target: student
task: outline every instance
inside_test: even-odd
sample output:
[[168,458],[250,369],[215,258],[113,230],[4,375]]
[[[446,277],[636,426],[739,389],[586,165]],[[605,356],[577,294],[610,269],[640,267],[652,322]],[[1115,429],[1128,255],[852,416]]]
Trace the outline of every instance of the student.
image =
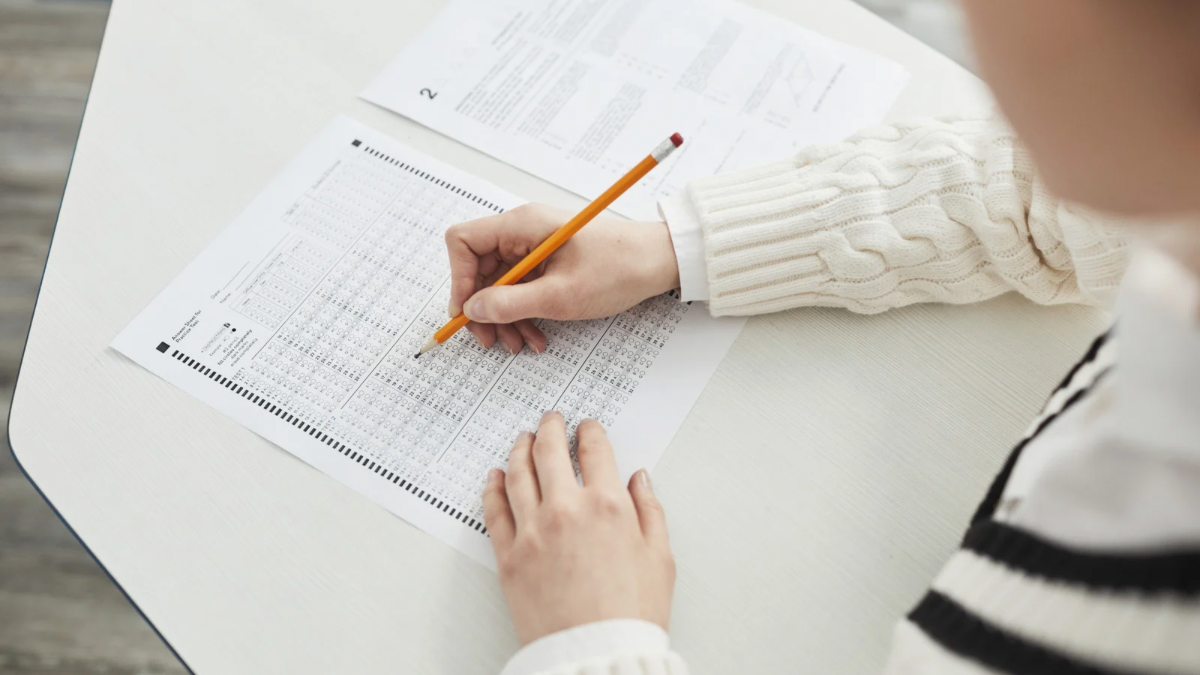
[[[1000,121],[969,117],[886,126],[777,164],[696,182],[680,197],[660,204],[666,223],[642,224],[598,219],[549,259],[540,277],[514,287],[474,291],[558,226],[567,215],[537,205],[455,227],[446,235],[453,269],[452,315],[463,306],[480,341],[544,350],[545,340],[528,318],[577,319],[610,315],[678,285],[686,299],[706,300],[713,314],[754,314],[813,304],[870,313],[922,301],[966,303],[1014,290],[1039,303],[1112,301],[1129,257],[1133,260],[1119,294],[1117,331],[1099,338],[1058,389],[984,497],[961,545],[912,612],[897,623],[887,673],[1200,673],[1200,224],[1200,3],[1183,0],[964,0],[982,69],[1021,142]],[[582,487],[574,481],[561,417],[553,412],[515,442],[507,472],[493,471],[484,496],[486,516],[521,649],[505,667],[504,675],[610,673],[680,675],[688,671],[682,656],[670,650],[666,633],[675,573],[662,512],[644,470],[622,486],[602,427],[587,421],[578,430]],[[1119,229],[1094,212],[1113,213],[1137,223],[1135,244],[1127,247]]]

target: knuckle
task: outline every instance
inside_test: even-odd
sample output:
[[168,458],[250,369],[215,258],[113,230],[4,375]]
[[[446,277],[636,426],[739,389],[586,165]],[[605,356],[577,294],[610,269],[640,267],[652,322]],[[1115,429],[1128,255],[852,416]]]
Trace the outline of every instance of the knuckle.
[[592,499],[592,508],[598,516],[606,518],[615,518],[621,515],[624,511],[626,506],[623,500],[617,495],[608,491],[598,491],[593,494]]
[[565,501],[561,501],[546,505],[545,509],[544,524],[546,533],[554,535],[561,534],[577,522],[579,513],[577,506]]
[[502,583],[510,581],[515,578],[516,574],[520,567],[514,560],[515,556],[510,554],[497,557],[497,573],[499,578]]
[[548,440],[546,440],[540,443],[535,443],[533,450],[533,454],[539,461],[552,458],[561,451],[561,450]]
[[515,490],[521,490],[531,480],[524,471],[517,470],[515,471],[510,468],[506,475],[506,489],[511,493]]
[[556,450],[552,447],[550,443],[541,443],[535,445],[532,452],[535,460],[535,464],[541,464],[545,462],[545,460],[552,460],[556,454]]
[[507,553],[497,557],[497,573],[503,583],[517,578],[521,571],[527,567],[533,553],[525,543],[526,539],[519,539]]
[[543,548],[540,538],[534,534],[527,531],[516,538],[505,561],[521,567],[535,559]]

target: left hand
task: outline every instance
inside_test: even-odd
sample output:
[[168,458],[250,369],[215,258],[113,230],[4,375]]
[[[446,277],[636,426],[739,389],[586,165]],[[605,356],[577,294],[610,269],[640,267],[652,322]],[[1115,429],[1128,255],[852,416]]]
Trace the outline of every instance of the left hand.
[[496,556],[500,580],[522,646],[557,631],[588,623],[617,618],[644,619],[667,629],[676,570],[667,539],[665,518],[644,470],[634,475],[627,487],[620,482],[612,449],[602,425],[589,419],[578,426],[578,458],[584,485],[578,485],[568,450],[563,417],[556,410],[544,414],[536,437],[524,431],[511,452],[508,474],[495,469],[490,473],[484,496],[485,520]]

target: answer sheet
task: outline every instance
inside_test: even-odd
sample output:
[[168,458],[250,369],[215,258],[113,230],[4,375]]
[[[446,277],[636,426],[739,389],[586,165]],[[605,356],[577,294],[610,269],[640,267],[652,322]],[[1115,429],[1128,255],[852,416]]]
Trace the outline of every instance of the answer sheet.
[[449,270],[443,236],[454,223],[500,213],[521,201],[489,184],[406,147],[348,118],[337,118],[112,343],[118,351],[322,471],[482,563],[495,568],[482,516],[481,493],[490,467],[504,468],[518,431],[535,429],[542,413],[553,407],[565,415],[573,444],[578,421],[591,417],[608,426],[623,477],[656,463],[744,324],[744,319],[713,319],[703,307],[679,302],[672,294],[653,298],[616,317],[580,322],[540,322],[549,342],[546,353],[510,355],[500,344],[484,351],[466,330],[418,360],[413,355],[447,319]]
[[693,179],[787,158],[811,143],[839,141],[863,127],[880,122],[908,81],[907,71],[890,60],[829,39],[768,14],[728,0],[453,0],[363,92],[362,97],[587,198],[595,197],[672,132],[682,132],[685,146],[611,207],[632,219],[657,219],[656,201],[679,191]]

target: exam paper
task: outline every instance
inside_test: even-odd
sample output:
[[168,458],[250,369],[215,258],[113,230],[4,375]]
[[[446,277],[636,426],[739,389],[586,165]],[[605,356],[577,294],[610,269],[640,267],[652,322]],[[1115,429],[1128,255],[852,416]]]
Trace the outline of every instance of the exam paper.
[[907,71],[893,61],[831,40],[770,15],[727,0],[455,0],[362,92],[362,97],[589,199],[599,194],[665,137],[678,130],[687,139],[682,149],[615,203],[612,209],[634,219],[657,219],[656,200],[676,193],[693,179],[785,158],[812,143],[839,141],[861,128],[880,122],[908,81]]
[[458,222],[499,213],[521,201],[481,180],[414,151],[348,118],[336,118],[112,343],[119,352],[413,524],[494,569],[494,561],[483,522],[481,494],[489,468],[503,467],[519,430],[534,430],[542,413],[552,407],[564,413],[571,437],[582,418],[596,418],[608,427],[623,478],[656,463],[745,322],[717,318],[670,295],[653,298],[616,317],[580,322],[541,321],[549,346],[541,356],[526,350],[513,357],[499,345],[484,351],[466,331],[417,360],[412,356],[447,319],[449,267],[443,240],[445,229]]

